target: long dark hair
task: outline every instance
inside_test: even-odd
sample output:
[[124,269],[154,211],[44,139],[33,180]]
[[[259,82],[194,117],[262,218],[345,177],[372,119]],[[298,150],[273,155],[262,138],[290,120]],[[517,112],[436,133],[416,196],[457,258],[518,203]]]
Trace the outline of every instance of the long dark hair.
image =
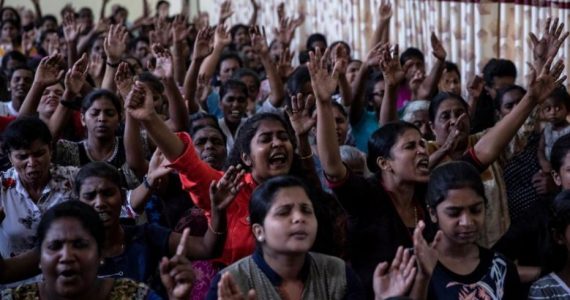
[[368,148],[367,165],[369,170],[378,176],[380,172],[377,162],[378,157],[391,158],[391,154],[390,151],[399,138],[404,134],[404,132],[411,129],[416,130],[421,134],[418,128],[414,125],[410,123],[402,121],[395,121],[397,122],[388,123],[375,131],[368,140]]
[[567,228],[570,223],[570,190],[566,190],[558,194],[553,201],[551,205],[551,216],[548,225],[547,236],[549,237],[546,249],[544,250],[543,273],[552,271],[557,272],[563,269],[568,258],[568,250],[566,246],[559,244],[557,240],[555,240],[555,235],[564,236]]
[[251,154],[251,143],[261,123],[268,120],[276,121],[282,124],[289,137],[289,139],[293,146],[293,162],[289,174],[301,175],[300,168],[300,162],[298,157],[295,153],[296,146],[296,139],[293,128],[291,126],[282,116],[274,113],[263,113],[259,114],[256,114],[251,117],[243,124],[242,124],[237,133],[234,146],[229,153],[224,169],[240,164],[244,167],[246,171],[251,172],[251,168],[243,164],[241,155],[244,153],[248,155]]

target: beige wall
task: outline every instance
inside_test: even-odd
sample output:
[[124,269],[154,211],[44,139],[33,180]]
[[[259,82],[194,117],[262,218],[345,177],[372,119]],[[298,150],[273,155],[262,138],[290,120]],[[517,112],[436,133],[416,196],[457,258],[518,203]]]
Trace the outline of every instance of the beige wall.
[[[102,0],[40,0],[43,14],[55,14],[59,19],[59,13],[62,7],[69,3],[71,3],[76,10],[85,6],[91,7],[96,17],[98,17],[101,7]],[[129,11],[129,21],[132,21],[142,14],[142,0],[111,0],[107,6],[106,14],[109,15],[112,6],[118,4],[127,7]],[[5,5],[14,7],[23,6],[30,8],[33,8],[30,0],[5,0]],[[181,0],[170,0],[171,6],[171,14],[176,14],[180,12],[181,6]],[[208,8],[214,6],[207,0],[201,0],[200,2],[201,7]],[[199,0],[190,0],[191,6],[191,11],[195,11]],[[154,8],[158,0],[148,0],[152,12],[154,12]]]

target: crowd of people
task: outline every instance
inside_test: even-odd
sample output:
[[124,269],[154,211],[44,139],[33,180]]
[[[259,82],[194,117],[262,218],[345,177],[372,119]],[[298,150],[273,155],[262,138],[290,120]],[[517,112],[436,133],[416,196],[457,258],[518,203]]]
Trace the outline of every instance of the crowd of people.
[[183,1],[182,13],[171,17],[169,1],[159,0],[154,8],[142,0],[143,15],[129,23],[127,7],[113,5],[106,14],[109,0],[104,1],[97,21],[90,7],[63,6],[60,17],[42,14],[40,0],[32,0],[34,10],[0,7],[0,299],[512,299],[570,299],[570,95],[566,89],[565,60],[557,55],[569,34],[560,20],[548,18],[529,37],[533,55],[524,87],[514,62],[501,58],[490,59],[463,91],[458,66],[450,61],[435,32],[430,39],[435,63],[427,71],[423,52],[414,47],[401,51],[390,39],[391,4],[383,0],[378,9],[378,24],[362,61],[352,57],[350,45],[314,32],[295,58],[289,46],[305,16],[286,16],[284,2],[277,7],[278,27],[273,29],[275,39],[269,42],[256,16],[261,4],[252,0],[250,24],[230,24],[232,2],[224,1],[215,23],[204,12],[189,20],[188,1]]

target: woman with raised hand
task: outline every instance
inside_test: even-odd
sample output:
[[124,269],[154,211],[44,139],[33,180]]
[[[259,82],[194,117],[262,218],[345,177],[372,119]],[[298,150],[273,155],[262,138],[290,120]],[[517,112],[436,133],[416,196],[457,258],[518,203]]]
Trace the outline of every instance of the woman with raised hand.
[[[250,196],[254,188],[268,179],[275,176],[295,173],[293,166],[298,160],[294,154],[295,142],[295,135],[289,125],[279,115],[268,113],[256,115],[249,119],[242,126],[236,139],[236,143],[230,154],[226,165],[234,165],[241,164],[246,171],[243,181],[244,186],[238,193],[235,200],[228,208],[228,235],[222,257],[216,261],[224,265],[228,265],[252,253],[254,249],[254,241],[250,230],[248,206]],[[201,160],[194,150],[193,141],[189,135],[184,133],[173,134],[155,112],[149,91],[145,98],[139,99],[129,99],[126,104],[127,111],[133,119],[140,121],[163,154],[168,161],[172,162],[171,167],[178,171],[185,190],[189,191],[191,197],[197,206],[204,209],[208,218],[211,219],[212,208],[210,204],[209,186],[212,180],[217,180],[223,176],[224,172],[216,170]]]
[[[125,277],[147,283],[151,283],[161,257],[174,254],[177,246],[180,242],[182,235],[171,230],[155,224],[148,224],[131,226],[119,224],[120,209],[127,199],[119,184],[119,175],[115,168],[104,162],[94,162],[83,167],[77,175],[76,180],[76,186],[80,201],[88,204],[95,209],[103,223],[105,230],[105,242],[101,252],[103,263],[99,269],[99,277]],[[233,167],[216,183],[211,182],[209,189],[212,201],[212,221],[204,237],[189,237],[186,244],[188,248],[186,256],[190,258],[213,258],[220,254],[225,237],[226,227],[225,209],[231,202],[241,187],[241,182],[244,172]]]
[[[335,73],[331,78],[323,65],[319,63],[321,57],[320,50],[310,54],[309,69],[317,103],[317,147],[322,166],[329,185],[351,218],[353,223],[350,227],[348,246],[349,258],[353,267],[362,280],[368,298],[372,297],[372,279],[375,267],[378,263],[392,260],[399,246],[413,247],[412,233],[419,220],[425,219],[427,212],[423,204],[423,191],[421,187],[429,178],[428,158],[420,132],[415,126],[404,122],[387,124],[373,134],[369,143],[368,168],[377,175],[369,180],[353,175],[342,162],[338,147],[330,97],[336,87]],[[420,268],[416,276],[424,276],[429,278],[429,268]]]

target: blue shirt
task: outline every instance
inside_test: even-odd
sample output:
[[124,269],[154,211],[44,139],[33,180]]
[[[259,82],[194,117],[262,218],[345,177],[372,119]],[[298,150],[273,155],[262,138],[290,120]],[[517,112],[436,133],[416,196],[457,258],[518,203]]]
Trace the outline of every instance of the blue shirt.
[[374,131],[379,128],[378,123],[378,115],[376,111],[371,111],[364,109],[362,116],[358,123],[354,124],[352,127],[352,136],[354,137],[356,146],[361,152],[367,153],[368,149],[368,140]]
[[153,224],[146,224],[134,226],[123,226],[125,237],[125,247],[123,253],[117,256],[104,259],[104,263],[99,267],[98,278],[129,278],[139,282],[143,282],[153,289],[157,291],[157,284],[160,288],[160,279],[155,276],[160,260],[165,256],[169,256],[169,245],[168,243],[171,230],[164,227]]

